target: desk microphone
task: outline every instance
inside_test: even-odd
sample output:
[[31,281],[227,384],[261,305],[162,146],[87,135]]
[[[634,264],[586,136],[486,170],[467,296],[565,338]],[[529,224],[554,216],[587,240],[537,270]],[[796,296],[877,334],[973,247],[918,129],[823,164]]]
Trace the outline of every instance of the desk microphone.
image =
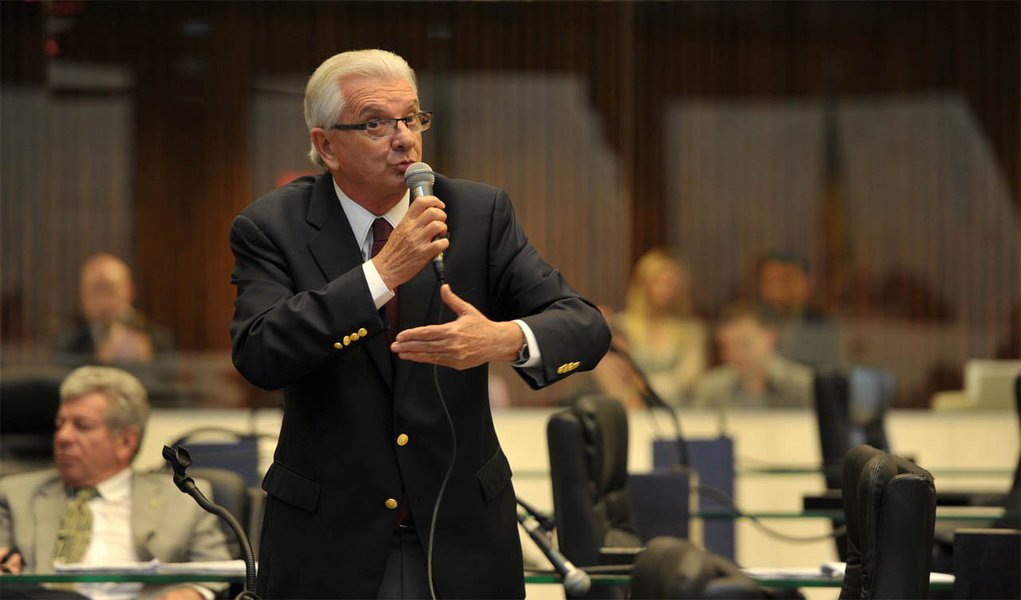
[[540,524],[530,515],[519,512],[517,516],[519,522],[544,554],[550,561],[561,576],[567,598],[573,598],[583,596],[591,589],[591,579],[588,573],[577,567],[558,551],[552,548],[548,539],[540,530]]
[[187,475],[186,470],[192,463],[190,454],[185,447],[176,444],[174,447],[164,446],[162,454],[164,459],[172,466],[174,484],[183,492],[189,495],[206,511],[225,521],[231,528],[238,540],[245,564],[246,572],[244,589],[236,596],[234,600],[259,600],[259,596],[255,593],[256,583],[256,564],[250,541],[236,518],[225,508],[208,500],[191,477]]
[[[406,184],[410,191],[412,201],[422,196],[433,195],[433,186],[435,182],[435,175],[431,167],[423,162],[415,162],[405,170],[405,178]],[[433,259],[432,264],[437,277],[441,284],[445,282],[445,275],[444,254],[441,250]]]
[[675,409],[664,401],[653,388],[644,370],[638,366],[628,351],[615,344],[611,344],[609,351],[619,356],[632,370],[638,377],[640,381],[639,392],[648,410],[655,408],[663,408],[671,418],[677,438],[678,452],[678,465],[683,468],[691,467],[687,443],[682,433],[680,422]]

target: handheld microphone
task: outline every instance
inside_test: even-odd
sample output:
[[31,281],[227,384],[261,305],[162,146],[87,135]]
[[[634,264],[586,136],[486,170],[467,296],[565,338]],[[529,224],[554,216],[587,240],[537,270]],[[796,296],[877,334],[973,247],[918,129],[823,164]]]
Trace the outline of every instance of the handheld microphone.
[[585,595],[591,589],[591,579],[589,574],[575,566],[564,556],[553,548],[544,534],[540,532],[540,525],[532,516],[518,512],[517,518],[519,522],[543,553],[550,561],[562,578],[566,596],[572,598]]
[[[405,173],[405,178],[406,184],[410,191],[412,201],[420,197],[428,195],[433,195],[433,186],[435,182],[435,176],[431,167],[427,164],[423,162],[416,162],[408,167]],[[444,253],[441,251],[434,258],[432,262],[434,270],[440,283],[445,283]]]

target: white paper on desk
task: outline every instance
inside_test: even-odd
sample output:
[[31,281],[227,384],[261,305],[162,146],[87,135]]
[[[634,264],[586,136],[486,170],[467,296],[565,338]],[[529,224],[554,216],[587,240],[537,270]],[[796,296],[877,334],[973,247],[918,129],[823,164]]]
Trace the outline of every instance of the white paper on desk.
[[830,561],[822,562],[821,569],[823,573],[836,578],[843,578],[846,570],[846,562]]
[[95,564],[75,563],[55,563],[54,568],[55,572],[60,573],[89,572],[87,573],[124,573],[128,574],[139,573],[154,573],[159,564],[158,560],[154,559],[146,562],[132,561],[116,562],[99,565]]
[[224,561],[202,561],[175,563],[164,563],[159,565],[157,569],[158,573],[194,573],[203,574],[236,575],[244,576],[246,573],[245,561],[241,560],[228,560]]
[[[822,564],[822,572],[836,578],[843,578],[846,568],[846,562],[827,561]],[[930,572],[930,583],[942,583],[953,584],[955,580],[955,575],[935,572]]]
[[746,568],[740,569],[743,573],[754,579],[789,579],[794,580],[810,578],[816,578],[828,576],[828,573],[823,572],[821,569],[808,567],[802,568],[779,568],[758,567],[754,568]]

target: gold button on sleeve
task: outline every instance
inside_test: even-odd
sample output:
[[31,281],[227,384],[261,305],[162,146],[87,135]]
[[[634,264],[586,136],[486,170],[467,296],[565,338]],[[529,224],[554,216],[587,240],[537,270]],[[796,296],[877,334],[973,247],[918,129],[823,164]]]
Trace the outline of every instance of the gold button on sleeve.
[[350,338],[352,342],[358,341],[360,337],[358,333],[357,332],[350,334]]
[[343,348],[343,344],[340,342],[335,342],[333,345],[334,348],[338,350],[342,349]]
[[363,337],[367,336],[368,331],[364,328],[360,328],[357,332],[357,336]]
[[406,446],[409,441],[408,435],[402,433],[397,436],[396,442],[398,446]]
[[385,502],[385,506],[389,509],[391,510],[395,510],[398,506],[398,501],[392,498],[388,498]]
[[346,346],[350,345],[351,341],[350,336],[344,336],[343,341],[343,345]]

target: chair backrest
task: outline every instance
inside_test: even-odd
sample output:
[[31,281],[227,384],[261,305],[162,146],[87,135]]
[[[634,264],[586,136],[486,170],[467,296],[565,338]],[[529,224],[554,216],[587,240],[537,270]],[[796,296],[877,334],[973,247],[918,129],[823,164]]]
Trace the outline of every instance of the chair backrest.
[[[1004,498],[1003,504],[1006,514],[994,523],[992,527],[1021,529],[1021,449],[1019,454],[1012,480],[1011,486]],[[1015,378],[1014,387],[1015,413],[1021,428],[1021,374]]]
[[54,420],[60,404],[59,388],[63,376],[33,375],[29,376],[7,376],[0,380],[0,455],[7,461],[14,459],[37,461],[52,465],[53,448]]
[[768,593],[757,585],[751,578],[743,574],[735,564],[728,560],[697,547],[687,541],[671,537],[657,537],[650,541],[643,552],[638,555],[631,573],[630,588],[630,598],[637,600],[644,599],[711,599],[768,598]]
[[903,458],[869,446],[863,445],[851,449],[844,460],[842,493],[847,534],[847,564],[840,598],[925,598],[928,591],[934,529],[936,500],[934,482],[930,473]]
[[204,426],[187,432],[168,444],[172,447],[182,445],[187,448],[195,467],[207,467],[223,469],[235,472],[244,478],[245,484],[249,487],[259,487],[261,483],[261,474],[259,470],[259,440],[270,435],[246,433],[227,428],[212,426]]
[[885,430],[885,415],[891,407],[895,392],[895,378],[888,370],[868,367],[853,367],[847,370],[824,369],[816,372],[814,383],[814,401],[824,472],[828,489],[841,489],[841,463],[850,449],[860,444],[866,444],[889,451],[889,444]]
[[552,415],[547,425],[547,435],[554,506],[559,549],[573,563],[580,566],[599,565],[601,547],[641,547],[626,488],[627,478],[628,429],[627,416],[619,401],[606,396],[590,395],[575,400],[571,407]]

